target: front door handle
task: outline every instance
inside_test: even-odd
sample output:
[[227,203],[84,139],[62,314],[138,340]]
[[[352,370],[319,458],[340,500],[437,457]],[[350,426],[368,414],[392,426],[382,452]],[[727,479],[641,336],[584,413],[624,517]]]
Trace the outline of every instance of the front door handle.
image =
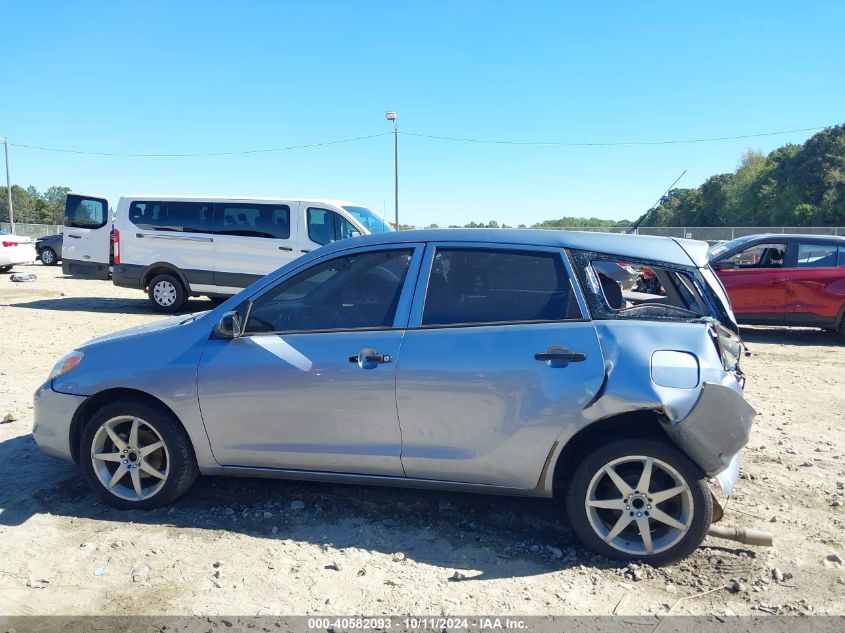
[[66,235],[71,238],[73,238],[80,239],[82,235],[69,233]]
[[571,362],[581,362],[585,361],[587,357],[585,353],[581,352],[573,352],[564,346],[551,346],[545,352],[533,354],[536,361],[548,362],[552,366],[563,366]]
[[350,363],[356,363],[363,368],[370,367],[380,364],[392,363],[393,359],[391,355],[378,353],[375,349],[367,348],[355,355],[351,355],[348,359]]
[[293,248],[284,246],[279,246],[278,249],[282,251],[290,252],[293,251]]

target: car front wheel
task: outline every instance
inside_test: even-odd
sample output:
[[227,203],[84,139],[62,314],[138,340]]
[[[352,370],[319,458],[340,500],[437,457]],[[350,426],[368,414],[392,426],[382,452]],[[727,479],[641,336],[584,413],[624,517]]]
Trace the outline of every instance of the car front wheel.
[[584,457],[576,467],[566,492],[566,509],[574,531],[587,548],[609,558],[626,560],[639,559],[655,566],[671,563],[687,556],[701,544],[711,523],[713,510],[712,499],[703,474],[685,455],[667,441],[655,439],[633,438],[610,442],[598,447]]
[[186,492],[197,478],[198,470],[195,457],[189,438],[178,420],[170,413],[143,403],[128,401],[108,404],[94,414],[82,433],[80,448],[81,464],[87,481],[96,494],[108,504],[121,509],[149,509],[166,505]]
[[58,259],[55,252],[50,248],[44,248],[40,255],[40,259],[43,264],[49,266],[55,265],[57,263]]

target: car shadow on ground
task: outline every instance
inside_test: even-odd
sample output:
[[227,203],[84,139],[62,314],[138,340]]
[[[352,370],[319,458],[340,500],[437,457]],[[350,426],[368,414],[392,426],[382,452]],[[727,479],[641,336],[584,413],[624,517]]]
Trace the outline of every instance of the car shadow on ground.
[[[62,297],[53,299],[41,299],[27,302],[11,303],[10,307],[45,310],[123,314],[148,314],[164,316],[169,316],[165,313],[155,310],[147,299],[141,299],[93,297]],[[186,314],[211,309],[220,303],[202,298],[191,298],[178,314]]]
[[343,485],[255,478],[201,477],[188,493],[169,507],[148,511],[118,511],[104,504],[90,491],[78,466],[42,455],[30,435],[0,441],[0,526],[21,526],[34,515],[47,514],[101,521],[222,531],[275,541],[284,539],[341,549],[351,547],[391,554],[400,552],[413,561],[466,572],[466,580],[542,575],[585,564],[601,568],[617,568],[619,564],[583,551],[555,502],[548,500],[352,485]]
[[845,336],[838,333],[815,328],[801,328],[758,326],[740,326],[740,335],[743,341],[748,345],[753,354],[753,344],[757,343],[766,344],[776,344],[806,346],[840,346],[845,345]]

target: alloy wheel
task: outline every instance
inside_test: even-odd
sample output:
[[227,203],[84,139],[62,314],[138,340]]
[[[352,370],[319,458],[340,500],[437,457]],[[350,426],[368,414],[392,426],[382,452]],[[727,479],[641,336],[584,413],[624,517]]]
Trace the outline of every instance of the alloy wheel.
[[117,497],[131,501],[139,501],[147,499],[158,493],[167,481],[170,469],[170,459],[167,447],[162,436],[153,425],[138,417],[125,415],[112,418],[101,425],[94,436],[91,446],[91,458],[94,472],[104,488]]
[[695,508],[690,486],[676,469],[663,461],[649,456],[635,455],[618,458],[606,464],[594,474],[588,486],[584,501],[589,522],[596,534],[608,545],[625,554],[646,556],[662,552],[676,545],[691,528]]

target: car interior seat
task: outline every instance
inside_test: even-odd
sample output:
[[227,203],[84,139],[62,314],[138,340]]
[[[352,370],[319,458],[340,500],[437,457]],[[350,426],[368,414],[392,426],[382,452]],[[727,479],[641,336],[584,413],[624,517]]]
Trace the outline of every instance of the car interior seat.
[[623,295],[621,286],[619,283],[603,273],[598,273],[598,275],[606,301],[611,308],[615,310],[619,310],[625,308],[625,301]]

